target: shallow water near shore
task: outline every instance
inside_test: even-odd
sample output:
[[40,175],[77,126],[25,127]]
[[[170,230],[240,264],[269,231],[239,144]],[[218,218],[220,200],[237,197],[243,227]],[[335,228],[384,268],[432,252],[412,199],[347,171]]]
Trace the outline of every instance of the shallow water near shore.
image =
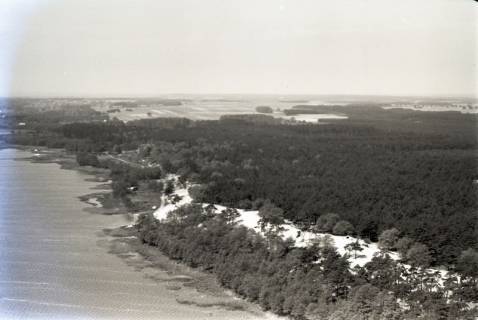
[[90,177],[75,170],[62,170],[56,163],[33,163],[29,161],[15,161],[14,159],[31,157],[32,153],[11,149],[2,149],[0,153],[0,319],[263,319],[272,317],[262,312],[255,306],[240,301],[225,293],[212,294],[187,285],[189,278],[158,269],[143,259],[128,252],[124,256],[108,253],[114,246],[121,251],[121,242],[102,234],[104,228],[113,228],[129,223],[124,215],[105,215],[89,213],[83,209],[89,205],[78,200],[78,196],[94,192],[99,183],[85,180]]

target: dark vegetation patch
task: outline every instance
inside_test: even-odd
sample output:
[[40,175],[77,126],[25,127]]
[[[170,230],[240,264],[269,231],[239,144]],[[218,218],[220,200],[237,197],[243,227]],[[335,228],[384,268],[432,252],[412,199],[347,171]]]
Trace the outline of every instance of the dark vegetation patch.
[[209,302],[201,302],[177,298],[176,300],[179,304],[188,305],[192,305],[204,308],[218,307],[221,308],[228,310],[237,311],[242,311],[244,310],[244,306],[242,303],[238,302],[217,302],[213,303]]

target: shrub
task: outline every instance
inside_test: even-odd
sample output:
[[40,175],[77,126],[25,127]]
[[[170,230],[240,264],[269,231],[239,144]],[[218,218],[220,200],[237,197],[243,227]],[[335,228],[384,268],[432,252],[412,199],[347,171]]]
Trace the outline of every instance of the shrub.
[[461,272],[464,276],[473,277],[478,277],[478,252],[475,250],[471,248],[468,249],[462,252],[458,259],[458,261],[456,267],[457,271]]
[[164,193],[167,195],[172,195],[170,194],[174,193],[175,189],[174,182],[173,180],[168,180],[166,183],[166,187],[164,189]]
[[321,216],[317,219],[316,226],[317,231],[324,232],[331,232],[339,220],[339,215],[338,215],[334,213],[328,213],[326,214]]
[[200,185],[194,185],[189,188],[188,189],[189,194],[194,201],[197,202],[203,202],[205,197],[204,196],[206,189],[204,186]]
[[395,244],[395,248],[397,249],[400,254],[402,258],[406,258],[406,255],[409,249],[410,249],[414,242],[411,238],[405,236],[399,239],[398,240]]
[[100,164],[98,158],[95,154],[89,153],[81,152],[76,155],[76,159],[77,163],[81,166],[88,166],[99,167]]
[[418,266],[425,267],[429,267],[430,264],[432,259],[428,248],[426,245],[420,243],[416,243],[409,249],[406,256],[409,263],[413,266],[418,267]]
[[349,235],[353,234],[355,230],[352,224],[349,222],[345,220],[340,220],[342,221],[337,222],[334,227],[332,231],[333,234],[338,235]]
[[391,229],[384,230],[380,236],[379,237],[379,247],[383,249],[390,250],[395,249],[396,244],[398,240],[400,232],[399,230],[395,228],[391,228]]

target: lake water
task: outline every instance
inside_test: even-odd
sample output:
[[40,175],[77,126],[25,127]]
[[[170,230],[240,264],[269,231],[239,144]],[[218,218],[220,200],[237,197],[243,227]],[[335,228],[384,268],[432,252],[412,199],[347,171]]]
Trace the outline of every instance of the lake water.
[[180,304],[177,300],[182,291],[168,291],[166,285],[152,280],[117,256],[107,253],[108,249],[98,243],[106,240],[100,236],[102,228],[114,227],[126,223],[124,216],[115,215],[111,216],[88,213],[82,209],[86,206],[77,197],[91,192],[96,183],[85,181],[86,176],[76,171],[62,169],[56,164],[40,164],[27,161],[15,161],[14,158],[30,157],[31,153],[10,149],[0,150],[0,319],[260,319],[268,316],[262,314]]

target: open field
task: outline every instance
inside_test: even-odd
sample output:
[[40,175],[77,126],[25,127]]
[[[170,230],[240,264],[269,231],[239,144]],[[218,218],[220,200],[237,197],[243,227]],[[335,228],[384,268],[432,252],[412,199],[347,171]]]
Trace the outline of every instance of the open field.
[[[222,115],[241,114],[249,114],[256,113],[256,107],[261,106],[267,106],[272,108],[274,112],[271,115],[275,117],[282,117],[287,120],[291,118],[284,115],[283,110],[289,109],[298,104],[307,105],[345,105],[357,101],[335,97],[307,96],[252,95],[232,95],[218,96],[196,95],[187,95],[185,96],[177,96],[154,99],[153,98],[143,99],[106,99],[99,101],[90,101],[93,108],[98,111],[108,113],[111,118],[115,117],[123,121],[131,121],[145,118],[164,117],[183,117],[195,120],[218,120]],[[302,121],[311,122],[316,122],[318,118],[338,118],[333,115],[326,115],[324,116],[314,115],[312,121],[310,116],[305,116],[304,119],[296,119]]]
[[[200,95],[194,96],[187,95],[153,99],[154,98],[142,99],[105,99],[88,101],[95,110],[107,113],[110,118],[117,118],[123,121],[129,121],[147,118],[166,117],[177,117],[188,118],[192,120],[217,120],[223,115],[256,113],[256,106],[266,106],[271,107],[273,111],[272,116],[290,120],[291,117],[284,115],[283,110],[292,108],[297,105],[319,105],[324,106],[331,105],[340,106],[371,105],[380,106],[386,109],[393,108],[411,109],[425,111],[455,111],[465,113],[475,113],[475,104],[471,101],[460,99],[453,100],[436,98],[432,100],[402,97],[379,97],[327,96],[297,96],[251,95],[228,95],[224,97]],[[328,113],[324,114],[294,116],[295,120],[316,123],[318,119],[347,119],[344,115]]]

